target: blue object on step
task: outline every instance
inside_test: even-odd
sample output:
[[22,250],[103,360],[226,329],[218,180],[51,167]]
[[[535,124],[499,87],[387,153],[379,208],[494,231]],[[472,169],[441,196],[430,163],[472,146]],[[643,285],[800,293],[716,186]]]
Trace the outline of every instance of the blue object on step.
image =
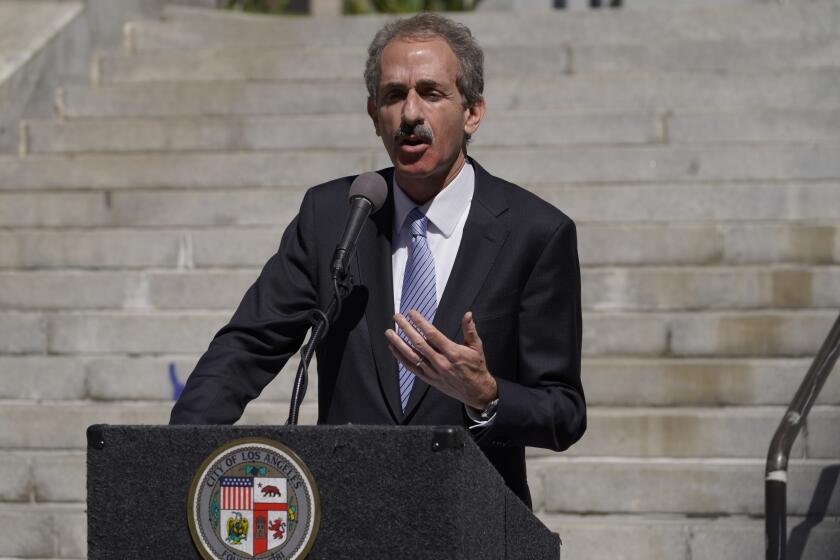
[[177,377],[176,367],[175,363],[169,363],[168,369],[169,373],[169,379],[172,385],[173,391],[173,400],[177,400],[180,396],[183,390],[184,384],[180,383]]

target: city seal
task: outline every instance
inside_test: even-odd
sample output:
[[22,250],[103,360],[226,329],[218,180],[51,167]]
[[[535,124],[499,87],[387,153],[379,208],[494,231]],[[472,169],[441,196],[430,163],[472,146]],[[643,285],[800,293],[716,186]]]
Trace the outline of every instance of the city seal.
[[193,479],[188,498],[188,521],[192,538],[199,552],[205,560],[290,560],[305,557],[314,543],[320,520],[319,499],[315,482],[308,468],[294,452],[277,442],[260,438],[247,438],[232,441],[213,451],[200,466]]

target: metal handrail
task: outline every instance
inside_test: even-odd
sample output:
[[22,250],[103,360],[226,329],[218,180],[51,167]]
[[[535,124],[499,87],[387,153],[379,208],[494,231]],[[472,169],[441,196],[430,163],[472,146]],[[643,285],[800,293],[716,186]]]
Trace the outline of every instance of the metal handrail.
[[775,433],[768,451],[765,478],[765,506],[766,560],[785,560],[787,535],[786,526],[786,499],[788,459],[792,446],[802,427],[813,404],[840,355],[840,317],[839,315],[798,389]]

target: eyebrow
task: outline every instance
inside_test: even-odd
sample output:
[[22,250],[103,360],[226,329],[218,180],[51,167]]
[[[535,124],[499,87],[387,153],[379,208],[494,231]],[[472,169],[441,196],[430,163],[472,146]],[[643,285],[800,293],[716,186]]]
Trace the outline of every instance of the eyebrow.
[[[427,79],[416,81],[415,88],[428,88],[439,87],[442,85],[435,80]],[[389,82],[380,87],[382,91],[388,91],[394,89],[405,89],[405,85],[400,82]]]

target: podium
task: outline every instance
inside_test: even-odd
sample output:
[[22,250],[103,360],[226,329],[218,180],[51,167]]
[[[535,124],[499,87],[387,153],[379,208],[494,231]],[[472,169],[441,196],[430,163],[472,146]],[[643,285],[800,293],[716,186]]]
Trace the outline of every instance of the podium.
[[305,464],[315,481],[320,499],[320,523],[308,559],[405,559],[412,558],[457,559],[560,559],[560,538],[548,530],[512,492],[462,427],[318,426],[127,426],[95,425],[88,428],[87,477],[88,559],[202,559],[188,529],[188,506],[190,487],[198,470],[213,451],[236,439],[258,438],[275,442],[293,451]]

